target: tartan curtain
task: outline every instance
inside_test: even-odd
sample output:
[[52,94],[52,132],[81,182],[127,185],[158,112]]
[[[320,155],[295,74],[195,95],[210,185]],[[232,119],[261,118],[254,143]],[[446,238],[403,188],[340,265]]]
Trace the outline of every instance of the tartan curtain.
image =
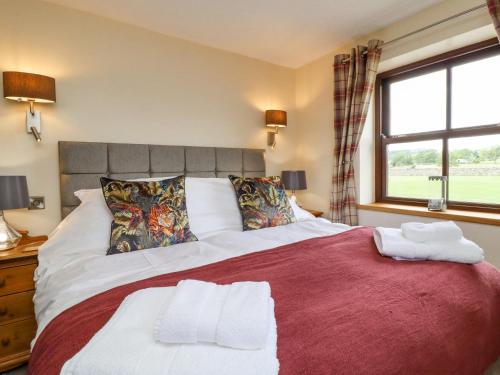
[[370,40],[367,46],[359,46],[352,48],[350,54],[344,54],[336,55],[334,59],[334,156],[333,189],[330,211],[332,221],[352,225],[357,225],[357,214],[354,169],[353,163],[366,119],[372,93],[374,89],[377,70],[381,54],[380,46],[384,43],[379,40]]
[[493,24],[496,30],[499,39],[500,41],[500,0],[488,0],[486,1],[488,8],[489,12],[492,18]]

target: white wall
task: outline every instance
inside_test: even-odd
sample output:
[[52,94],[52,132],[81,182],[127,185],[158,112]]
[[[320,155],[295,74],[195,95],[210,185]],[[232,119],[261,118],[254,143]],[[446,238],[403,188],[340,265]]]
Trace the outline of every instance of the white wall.
[[0,71],[15,70],[49,75],[56,79],[57,104],[37,106],[42,112],[42,141],[39,145],[25,130],[25,105],[0,99],[0,175],[27,175],[31,195],[45,195],[47,209],[42,211],[17,210],[5,213],[15,227],[32,230],[32,234],[48,233],[60,220],[57,147],[58,140],[117,142],[261,148],[266,148],[266,134],[263,110],[272,108],[288,110],[289,127],[279,133],[277,149],[266,151],[268,173],[273,174],[293,167],[295,152],[292,145],[297,129],[294,107],[295,76],[293,70],[234,54],[169,37],[85,13],[34,0],[2,1],[0,16]]

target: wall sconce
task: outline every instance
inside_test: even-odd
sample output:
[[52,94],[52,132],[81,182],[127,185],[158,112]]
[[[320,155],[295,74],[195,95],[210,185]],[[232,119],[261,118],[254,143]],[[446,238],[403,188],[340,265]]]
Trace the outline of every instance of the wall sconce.
[[26,113],[26,122],[27,132],[33,134],[38,143],[41,141],[40,132],[41,134],[41,116],[40,112],[34,110],[34,102],[45,103],[52,103],[56,102],[55,79],[50,77],[41,75],[28,73],[7,71],[3,73],[3,92],[6,99],[29,103],[29,109]]
[[280,110],[266,110],[265,114],[266,124],[267,127],[274,128],[268,132],[267,139],[267,144],[274,149],[276,144],[276,140],[275,138],[278,133],[278,128],[283,127],[287,127],[287,112]]

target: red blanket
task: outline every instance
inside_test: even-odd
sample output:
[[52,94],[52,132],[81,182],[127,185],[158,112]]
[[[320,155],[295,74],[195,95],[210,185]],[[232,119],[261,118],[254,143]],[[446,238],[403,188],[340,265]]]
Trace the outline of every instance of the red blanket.
[[500,272],[486,262],[474,266],[442,262],[413,262],[397,261],[380,256],[374,245],[371,228],[361,228],[333,236],[312,239],[262,252],[254,253],[193,269],[159,276],[115,288],[93,297],[63,312],[48,325],[38,339],[32,353],[29,366],[30,374],[58,374],[66,360],[74,356],[108,320],[126,296],[137,290],[150,287],[173,286],[180,280],[189,278],[216,282],[221,284],[244,280],[269,281],[276,304],[275,310],[278,327],[278,356],[280,363],[280,374],[399,374],[475,374],[481,374],[500,354]]

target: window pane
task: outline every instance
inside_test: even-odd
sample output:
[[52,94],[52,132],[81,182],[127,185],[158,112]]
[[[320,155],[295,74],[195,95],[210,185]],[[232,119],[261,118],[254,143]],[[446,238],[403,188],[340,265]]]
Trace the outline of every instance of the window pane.
[[427,199],[440,196],[440,192],[438,184],[431,184],[428,180],[428,176],[437,176],[442,175],[442,140],[437,140],[433,141],[426,141],[406,143],[392,144],[388,145],[387,150],[387,168],[388,172],[387,181],[387,195],[391,197],[397,197]]
[[390,84],[390,135],[406,134],[442,130],[446,128],[446,70],[442,70],[435,72],[426,74]]
[[450,167],[449,190],[450,200],[454,201],[484,203],[489,203],[500,204],[500,134],[496,135],[449,139],[449,159]]
[[500,123],[499,86],[500,88],[500,55],[465,64],[452,68],[452,128],[486,125]]

